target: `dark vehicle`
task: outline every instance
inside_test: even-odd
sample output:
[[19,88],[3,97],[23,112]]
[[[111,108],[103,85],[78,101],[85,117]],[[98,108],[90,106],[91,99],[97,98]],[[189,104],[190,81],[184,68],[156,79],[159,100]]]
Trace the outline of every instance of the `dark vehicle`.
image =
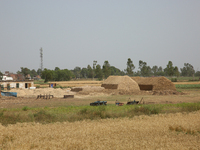
[[139,101],[134,101],[136,100],[127,102],[127,105],[130,105],[139,104]]
[[95,101],[97,102],[90,103],[90,106],[96,106],[103,105],[107,105],[107,101]]
[[129,100],[127,103],[127,105],[131,105],[140,104],[144,104],[144,102],[143,98],[139,101],[137,101],[133,100],[135,101],[130,101],[130,97]]

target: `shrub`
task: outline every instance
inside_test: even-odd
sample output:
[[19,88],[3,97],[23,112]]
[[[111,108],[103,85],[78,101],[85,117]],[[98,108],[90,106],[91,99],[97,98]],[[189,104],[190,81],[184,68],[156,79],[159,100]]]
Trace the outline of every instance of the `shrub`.
[[30,109],[28,106],[25,106],[21,109],[24,111],[26,111]]

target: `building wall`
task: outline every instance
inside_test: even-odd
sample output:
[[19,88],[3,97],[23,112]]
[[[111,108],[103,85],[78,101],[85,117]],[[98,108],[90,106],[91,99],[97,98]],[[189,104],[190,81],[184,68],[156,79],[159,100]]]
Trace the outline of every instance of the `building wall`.
[[8,83],[10,86],[10,88],[17,88],[17,83],[19,83],[19,88],[20,88],[24,89],[26,84],[27,84],[28,88],[30,87],[34,87],[34,82],[32,81],[23,81],[17,82],[11,81],[7,82],[5,81],[1,81],[0,84],[4,86],[4,88],[7,88]]

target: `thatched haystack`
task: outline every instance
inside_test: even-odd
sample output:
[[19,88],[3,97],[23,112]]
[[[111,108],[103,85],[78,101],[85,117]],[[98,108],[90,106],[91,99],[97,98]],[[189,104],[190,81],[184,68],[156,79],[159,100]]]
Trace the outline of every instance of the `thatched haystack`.
[[165,77],[161,76],[163,77],[131,77],[133,80],[137,82],[140,88],[140,90],[151,90],[155,91],[168,90],[176,91],[176,87],[175,86],[170,80]]
[[106,89],[114,89],[119,90],[121,94],[134,93],[139,92],[140,90],[140,89],[137,83],[129,77],[127,76],[110,76],[102,83],[104,84],[100,85]]

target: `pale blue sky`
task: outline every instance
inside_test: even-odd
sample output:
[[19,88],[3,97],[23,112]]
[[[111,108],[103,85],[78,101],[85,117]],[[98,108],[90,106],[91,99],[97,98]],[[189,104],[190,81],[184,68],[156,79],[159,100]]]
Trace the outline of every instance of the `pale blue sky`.
[[97,64],[103,65],[104,60],[108,60],[111,65],[123,70],[126,68],[127,59],[131,58],[136,67],[135,72],[138,68],[139,60],[145,61],[151,67],[155,65],[165,68],[169,60],[172,61],[174,66],[183,67],[184,63],[189,63],[193,65],[196,71],[200,71],[200,0],[107,0],[16,0],[1,0],[0,3],[0,71],[10,71],[14,73],[24,67],[37,70],[40,66],[40,48],[43,47],[43,64],[44,68],[53,69],[58,66],[61,69],[72,69],[77,66],[86,68],[88,64],[92,65],[93,60],[97,60]]

